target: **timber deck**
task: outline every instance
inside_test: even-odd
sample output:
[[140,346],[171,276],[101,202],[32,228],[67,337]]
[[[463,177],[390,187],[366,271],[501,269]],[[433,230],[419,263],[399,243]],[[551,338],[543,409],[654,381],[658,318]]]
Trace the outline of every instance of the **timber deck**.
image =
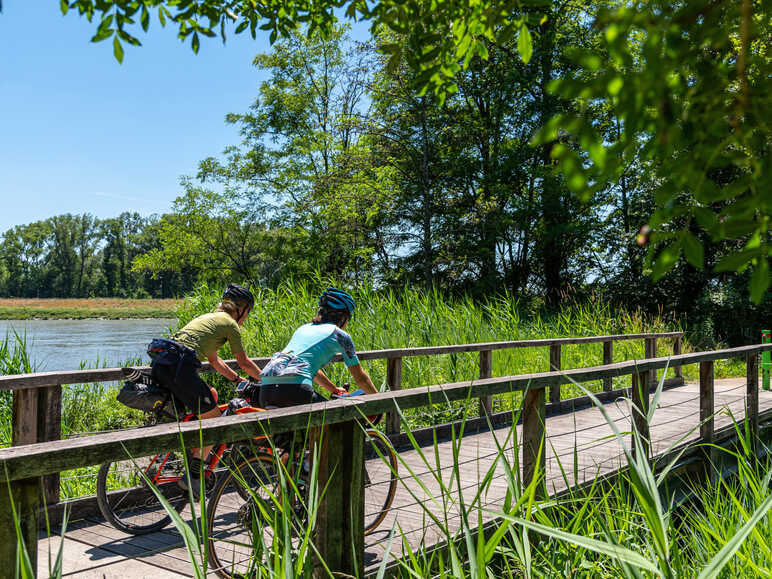
[[[497,442],[505,448],[505,454],[513,460],[513,434],[511,426],[477,433],[467,433],[456,446],[460,468],[457,478],[453,468],[453,443],[443,439],[437,446],[438,458],[433,446],[423,447],[422,454],[411,449],[401,451],[400,473],[404,477],[398,485],[396,498],[387,518],[375,532],[365,537],[365,566],[371,570],[383,559],[392,528],[396,531],[389,559],[401,555],[403,535],[411,547],[430,546],[445,538],[429,514],[439,517],[451,531],[459,528],[458,490],[460,484],[465,502],[471,502],[489,470],[493,469],[493,478],[481,499],[485,509],[496,511],[502,504],[508,486],[504,468],[495,462],[498,455]],[[161,532],[137,537],[123,534],[98,517],[69,522],[64,541],[63,576],[88,579],[120,577],[125,579],[191,577],[193,570],[181,538],[171,525]],[[621,449],[600,411],[595,408],[584,408],[546,418],[546,475],[549,492],[559,492],[568,486],[616,471],[624,460]],[[699,384],[688,383],[663,392],[651,426],[652,454],[656,456],[694,429],[682,442],[699,439]],[[731,415],[740,420],[745,414],[746,378],[715,381],[715,429],[731,424]],[[48,539],[41,535],[38,564],[39,576],[47,576],[51,554],[55,558],[59,538]],[[612,402],[605,405],[606,412],[624,433],[631,429],[628,405]],[[772,392],[759,390],[759,412],[772,409]],[[452,490],[449,496],[442,495],[440,480]],[[407,475],[408,468],[421,479],[422,485]]]

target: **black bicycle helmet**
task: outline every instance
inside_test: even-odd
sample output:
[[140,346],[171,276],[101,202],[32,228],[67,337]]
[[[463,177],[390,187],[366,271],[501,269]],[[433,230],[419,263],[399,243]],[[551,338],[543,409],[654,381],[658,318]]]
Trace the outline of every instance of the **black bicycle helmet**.
[[226,289],[222,297],[222,301],[230,301],[238,305],[245,305],[250,308],[254,307],[255,299],[252,293],[246,288],[240,285],[234,284],[229,284]]
[[345,291],[332,287],[328,287],[319,298],[318,303],[319,307],[328,307],[335,310],[346,310],[352,315],[356,307],[353,297]]

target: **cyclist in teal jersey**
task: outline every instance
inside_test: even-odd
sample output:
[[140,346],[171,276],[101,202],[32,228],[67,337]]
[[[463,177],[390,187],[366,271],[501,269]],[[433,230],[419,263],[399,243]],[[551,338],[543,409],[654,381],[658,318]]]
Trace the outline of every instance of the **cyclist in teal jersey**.
[[351,337],[344,331],[355,309],[354,299],[347,292],[334,288],[329,288],[318,298],[319,309],[314,319],[296,330],[287,346],[280,352],[275,353],[261,373],[260,405],[282,407],[321,401],[325,399],[313,391],[313,382],[334,394],[342,394],[347,391],[335,386],[321,370],[336,354],[340,354],[359,387],[367,393],[377,392],[368,374],[360,365]]

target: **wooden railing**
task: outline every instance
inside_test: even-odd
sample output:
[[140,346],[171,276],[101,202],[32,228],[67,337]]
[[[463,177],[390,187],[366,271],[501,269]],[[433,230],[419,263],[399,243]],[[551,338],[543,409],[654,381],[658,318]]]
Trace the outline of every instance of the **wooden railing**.
[[[580,383],[630,375],[632,379],[632,400],[644,416],[648,407],[650,375],[658,370],[700,364],[700,417],[705,420],[700,429],[700,442],[713,442],[716,436],[711,418],[713,411],[713,364],[715,360],[745,357],[747,374],[746,419],[754,439],[759,431],[758,361],[760,352],[772,351],[772,343],[724,350],[616,363],[595,367],[491,378],[399,390],[361,397],[342,399],[310,406],[301,406],[192,423],[175,423],[79,438],[0,449],[0,481],[9,484],[29,553],[34,558],[36,550],[41,478],[67,470],[123,459],[128,455],[139,456],[181,447],[181,439],[187,446],[244,440],[260,434],[277,434],[318,426],[326,426],[327,444],[322,448],[357,448],[364,443],[361,429],[357,423],[361,416],[424,407],[434,404],[524,391],[522,411],[523,484],[528,484],[538,472],[544,472],[546,431],[545,427],[546,389],[572,382]],[[363,455],[359,452],[323,452],[320,457],[320,488],[334,489],[324,497],[318,519],[316,546],[332,570],[361,577],[362,567],[362,554],[364,509],[360,492],[352,491],[362,483]],[[10,569],[15,563],[16,547],[9,495],[0,492],[0,569]],[[340,536],[355,538],[346,550],[340,548]],[[645,423],[639,425],[641,432],[649,438]]]
[[[62,398],[62,385],[118,381],[124,378],[120,368],[44,372],[0,377],[0,390],[13,390],[12,445],[20,445],[59,440],[61,436]],[[658,339],[667,338],[673,341],[673,355],[681,354],[683,332],[647,333],[495,342],[364,351],[357,353],[360,360],[386,360],[386,384],[390,391],[402,390],[402,359],[410,357],[479,352],[479,378],[492,378],[492,356],[494,351],[522,348],[549,348],[549,370],[559,370],[561,366],[561,349],[563,345],[602,343],[604,365],[613,362],[613,345],[614,341],[645,340],[645,358],[656,357]],[[60,498],[59,474],[53,474],[44,480],[45,496],[47,504],[56,504]],[[386,421],[386,431],[390,436],[401,431],[401,417],[399,413],[388,413]],[[492,414],[492,398],[488,394],[479,397],[480,416]],[[550,403],[561,401],[560,384],[550,387]],[[611,377],[603,380],[603,390],[610,392],[612,388]],[[261,368],[270,357],[252,358]],[[673,383],[684,382],[678,368]],[[209,364],[205,362],[201,372],[213,372]],[[228,360],[227,365],[238,370],[236,360]],[[338,355],[332,362],[339,362],[343,359]]]

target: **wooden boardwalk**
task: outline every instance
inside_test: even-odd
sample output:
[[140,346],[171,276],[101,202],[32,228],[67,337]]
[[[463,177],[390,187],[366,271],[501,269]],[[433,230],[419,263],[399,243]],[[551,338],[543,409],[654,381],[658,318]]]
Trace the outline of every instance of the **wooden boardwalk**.
[[[155,579],[192,576],[193,571],[181,538],[171,526],[163,531],[139,537],[128,536],[96,517],[69,523],[65,540],[63,568],[65,577],[94,578],[111,577]],[[454,479],[451,441],[441,441],[437,448],[438,458],[432,446],[423,448],[424,459],[414,450],[401,451],[401,458],[421,480],[426,489],[409,477],[400,482],[392,509],[388,517],[374,533],[365,537],[365,565],[371,568],[381,561],[392,528],[398,528],[412,548],[431,545],[444,538],[427,514],[427,509],[444,520],[452,530],[459,527],[458,481]],[[621,451],[601,413],[596,408],[585,408],[547,418],[547,487],[553,492],[617,469],[622,459]],[[504,470],[495,462],[498,454],[496,441],[505,446],[507,456],[514,460],[512,427],[502,427],[494,430],[466,435],[458,446],[461,479],[460,484],[465,501],[471,502],[488,470],[494,469],[494,476],[483,497],[484,507],[494,510],[503,502],[507,487]],[[660,453],[699,424],[699,384],[687,384],[664,391],[651,427],[653,454]],[[731,422],[727,409],[738,419],[744,415],[746,378],[715,381],[716,430]],[[625,404],[607,403],[606,410],[622,432],[630,429],[629,410]],[[39,576],[47,576],[50,549],[54,557],[59,539],[42,539],[39,543]],[[759,408],[761,412],[772,409],[772,392],[759,391]],[[400,535],[392,544],[392,556],[398,556],[402,548]],[[441,494],[439,479],[452,490],[449,497]],[[559,461],[570,478],[566,481],[562,476]],[[696,441],[700,433],[697,429],[689,438]],[[574,446],[578,449],[576,466],[574,462]],[[437,458],[442,466],[439,472],[435,468]],[[407,467],[400,465],[401,474],[406,475]]]

